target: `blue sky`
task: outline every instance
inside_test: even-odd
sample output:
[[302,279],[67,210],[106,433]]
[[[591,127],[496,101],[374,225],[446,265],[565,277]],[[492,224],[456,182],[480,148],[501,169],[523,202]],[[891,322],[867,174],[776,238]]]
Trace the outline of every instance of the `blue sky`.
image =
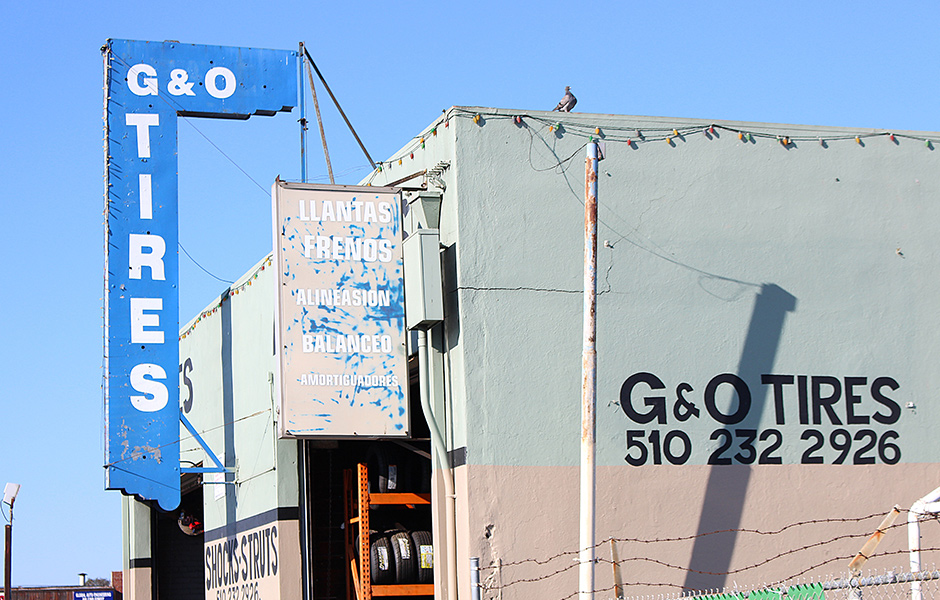
[[[0,24],[0,177],[5,190],[0,208],[4,285],[0,286],[0,362],[6,391],[0,403],[0,485],[9,480],[23,485],[17,504],[12,575],[14,585],[72,584],[80,571],[99,578],[121,568],[120,493],[104,491],[101,381],[103,236],[102,223],[102,63],[99,48],[108,37],[289,49],[304,41],[375,160],[387,158],[451,104],[550,110],[569,84],[578,98],[577,112],[589,112],[936,131],[939,87],[936,33],[940,4],[926,1],[656,2],[407,2],[174,2],[68,3],[39,0],[7,3]],[[240,276],[271,249],[269,187],[275,176],[300,178],[297,113],[241,122],[190,120],[180,123],[180,241],[203,268],[228,281]],[[321,88],[320,99],[337,183],[356,183],[369,172],[368,164]],[[181,320],[186,321],[227,287],[181,256]],[[309,179],[327,180],[315,128],[310,141]]]

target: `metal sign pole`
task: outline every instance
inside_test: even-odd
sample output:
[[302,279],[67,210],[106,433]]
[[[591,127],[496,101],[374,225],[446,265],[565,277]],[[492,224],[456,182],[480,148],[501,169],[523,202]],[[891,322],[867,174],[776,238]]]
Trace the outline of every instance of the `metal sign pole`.
[[11,571],[12,539],[12,504],[11,507],[11,524],[5,524],[5,558],[4,563],[5,567],[4,586],[4,599],[11,598]]
[[[4,600],[12,599],[11,590],[12,538],[13,511],[16,493],[18,492],[19,486],[15,484],[7,484],[4,496],[4,502],[8,503],[9,507],[9,523],[5,525],[5,543],[4,566]],[[9,490],[12,490],[12,497]],[[10,487],[15,485],[15,489]]]
[[304,42],[299,42],[298,79],[298,99],[300,118],[299,117],[300,129],[300,147],[301,169],[301,182],[307,182],[306,136],[307,126],[305,107],[305,91],[302,84],[305,59],[304,61],[304,55],[305,51]]

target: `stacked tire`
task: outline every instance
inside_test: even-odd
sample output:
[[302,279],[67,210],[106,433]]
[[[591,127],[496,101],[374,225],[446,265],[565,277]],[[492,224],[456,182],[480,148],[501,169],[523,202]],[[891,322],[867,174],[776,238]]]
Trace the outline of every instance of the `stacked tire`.
[[[370,510],[375,511],[370,519],[373,525],[385,530],[383,534],[372,530],[370,537],[371,580],[373,585],[404,584],[433,584],[433,545],[431,533],[423,529],[410,529],[414,527],[426,527],[424,520],[412,518],[401,523],[396,520],[402,516],[389,505],[371,505]],[[389,493],[414,490],[419,493],[429,493],[431,480],[431,462],[424,457],[380,443],[374,443],[367,448],[365,459],[368,468],[369,480],[368,485],[370,493]]]
[[388,537],[384,535],[374,534],[371,537],[370,551],[371,579],[373,584],[391,584],[396,582],[392,549]]
[[366,456],[369,475],[369,493],[383,493],[399,491],[405,487],[399,477],[397,453],[390,451],[384,445],[374,444],[369,447]]
[[430,531],[408,531],[399,529],[373,535],[370,546],[371,580],[373,585],[396,584],[433,583],[433,546]]
[[416,583],[427,584],[433,583],[433,555],[434,557],[432,537],[430,531],[412,531],[411,536],[412,542],[416,552],[417,563],[416,576]]
[[369,473],[369,489],[371,493],[382,493],[406,491],[412,491],[420,493],[431,493],[431,463],[430,459],[399,449],[389,447],[383,444],[371,444],[366,453],[366,461]]

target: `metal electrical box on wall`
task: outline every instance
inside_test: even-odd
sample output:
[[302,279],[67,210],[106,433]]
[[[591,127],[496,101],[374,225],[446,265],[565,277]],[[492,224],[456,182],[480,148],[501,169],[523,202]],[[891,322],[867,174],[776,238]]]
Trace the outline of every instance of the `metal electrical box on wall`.
[[442,275],[439,250],[440,246],[439,230],[419,229],[411,234],[403,243],[405,271],[405,306],[407,329],[427,328],[444,319],[443,310]]

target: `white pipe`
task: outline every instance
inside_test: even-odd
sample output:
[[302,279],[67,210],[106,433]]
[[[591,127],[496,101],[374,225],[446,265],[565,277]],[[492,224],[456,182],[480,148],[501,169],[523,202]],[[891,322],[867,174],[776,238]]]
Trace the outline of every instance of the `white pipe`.
[[[447,454],[445,442],[432,411],[430,396],[427,330],[420,329],[418,336],[419,384],[422,408],[431,433],[432,444],[438,456],[442,470],[445,496],[445,529],[444,533],[447,550],[446,554],[447,598],[456,600],[457,594],[456,526],[455,511],[456,496],[453,472],[450,466]],[[441,553],[438,548],[436,555],[436,563],[440,564]]]
[[582,368],[580,498],[580,533],[579,600],[593,600],[595,576],[595,506],[596,484],[595,442],[596,424],[596,286],[597,246],[597,178],[598,146],[594,141],[587,145],[585,188],[584,256],[584,298]]
[[[908,529],[910,564],[910,570],[913,574],[919,572],[921,567],[920,560],[920,538],[919,515],[915,510],[917,503],[914,504],[909,512],[908,519]],[[919,580],[911,583],[911,600],[922,600],[922,592]]]
[[[911,574],[921,571],[920,548],[920,532],[919,519],[928,514],[934,514],[940,512],[940,486],[911,505],[908,517],[908,530],[910,565]],[[922,600],[922,590],[921,581],[917,580],[911,583],[911,600]]]
[[480,559],[477,557],[470,557],[470,573],[471,595],[471,600],[481,600],[480,569]]

